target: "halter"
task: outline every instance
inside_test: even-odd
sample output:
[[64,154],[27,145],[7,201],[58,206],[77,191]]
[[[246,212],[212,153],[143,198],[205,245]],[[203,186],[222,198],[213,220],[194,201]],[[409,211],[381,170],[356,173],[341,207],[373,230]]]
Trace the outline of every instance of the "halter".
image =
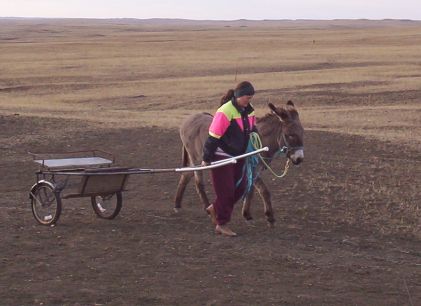
[[277,151],[281,151],[286,154],[291,151],[303,150],[305,148],[302,146],[290,146],[287,140],[286,139],[284,132],[282,132],[282,137],[284,144],[284,146]]
[[[278,140],[279,148],[272,156],[273,157],[267,158],[262,157],[260,153],[258,155],[261,161],[268,170],[277,178],[281,178],[285,177],[288,171],[290,164],[290,158],[287,156],[290,151],[304,150],[304,146],[291,146],[286,139],[285,134],[282,129],[282,125],[283,121],[279,117],[279,116],[275,114],[276,118],[278,118],[281,123],[281,134],[284,144],[282,147]],[[265,159],[270,161],[281,155],[285,155],[287,158],[284,169],[283,173],[280,175],[276,174],[273,170],[265,160]],[[250,141],[251,145],[255,150],[262,147],[260,136],[254,132],[250,134]]]

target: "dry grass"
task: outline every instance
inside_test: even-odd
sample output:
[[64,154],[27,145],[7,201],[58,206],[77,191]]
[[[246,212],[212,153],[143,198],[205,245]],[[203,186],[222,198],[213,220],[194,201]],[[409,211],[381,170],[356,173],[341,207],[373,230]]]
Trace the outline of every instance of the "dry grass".
[[371,24],[362,21],[351,25],[345,22],[327,23],[268,23],[266,27],[258,23],[247,27],[233,23],[179,26],[139,24],[129,22],[41,20],[2,20],[0,31],[0,111],[5,114],[73,119],[79,119],[103,127],[127,127],[156,125],[166,127],[177,127],[188,114],[200,111],[214,111],[220,97],[228,88],[235,86],[237,80],[250,79],[258,90],[254,103],[260,116],[266,111],[265,102],[283,103],[288,99],[293,99],[301,110],[302,121],[307,129],[324,130],[375,137],[409,145],[416,149],[421,149],[421,76],[420,70],[421,39],[419,23],[410,23],[404,26],[400,23]]
[[94,21],[26,21],[2,20],[0,31],[0,111],[5,114],[18,113],[22,115],[79,119],[97,124],[117,127],[157,125],[176,128],[187,114],[203,110],[213,111],[220,96],[238,80],[247,79],[252,80],[259,92],[254,100],[260,114],[266,111],[264,105],[268,99],[280,103],[292,97],[299,105],[305,125],[310,129],[322,129],[362,135],[371,135],[383,139],[403,142],[420,148],[420,119],[421,59],[421,37],[419,24],[364,27],[364,22],[350,26],[346,23],[330,24],[301,24],[275,23],[268,26],[202,25],[173,28],[120,22]]

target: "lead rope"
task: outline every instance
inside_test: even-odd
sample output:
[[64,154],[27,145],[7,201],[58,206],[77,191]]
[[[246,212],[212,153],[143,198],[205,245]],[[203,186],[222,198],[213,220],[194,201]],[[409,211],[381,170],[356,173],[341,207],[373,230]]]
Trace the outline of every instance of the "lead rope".
[[[269,171],[277,178],[282,178],[286,176],[290,165],[290,161],[288,158],[286,162],[283,173],[280,175],[276,174],[274,171],[264,159],[261,155],[262,154],[258,154],[259,157],[262,162]],[[260,137],[257,133],[253,132],[250,135],[250,140],[251,144],[255,150],[262,148],[262,143]],[[284,148],[280,148],[274,155],[273,159],[274,158],[283,153],[284,153]]]

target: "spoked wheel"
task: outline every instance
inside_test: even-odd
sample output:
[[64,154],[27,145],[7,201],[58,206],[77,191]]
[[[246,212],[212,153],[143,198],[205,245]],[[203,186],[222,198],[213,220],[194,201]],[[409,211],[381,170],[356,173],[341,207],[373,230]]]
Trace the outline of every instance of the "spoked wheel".
[[91,197],[91,201],[93,209],[97,216],[104,219],[114,219],[119,213],[122,207],[122,192],[115,192],[117,193],[106,195],[97,195]]
[[56,192],[51,184],[45,182],[41,182],[34,186],[31,192],[31,202],[32,212],[34,217],[40,224],[45,225],[51,225],[55,224],[58,220],[60,216],[62,207],[60,195]]

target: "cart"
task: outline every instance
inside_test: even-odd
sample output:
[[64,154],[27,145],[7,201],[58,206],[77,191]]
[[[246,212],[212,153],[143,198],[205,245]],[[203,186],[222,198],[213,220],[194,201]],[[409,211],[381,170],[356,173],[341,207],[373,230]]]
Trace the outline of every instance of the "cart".
[[200,171],[223,166],[232,163],[236,163],[238,159],[247,157],[269,149],[265,146],[264,148],[238,156],[214,162],[207,166],[198,166],[179,168],[157,169],[133,168],[115,167],[115,158],[113,154],[99,150],[80,151],[74,152],[37,154],[29,152],[35,163],[39,165],[39,170],[35,172],[36,176],[36,183],[32,186],[29,195],[33,215],[37,222],[43,225],[55,225],[61,214],[63,199],[86,197],[90,198],[92,207],[96,215],[103,219],[114,219],[121,211],[123,199],[122,194],[126,187],[130,175],[137,174],[172,172]]
[[[52,225],[56,223],[60,216],[62,208],[62,200],[71,198],[82,197],[86,197],[90,198],[92,207],[97,216],[104,219],[114,219],[119,213],[122,206],[122,192],[127,184],[128,174],[120,174],[128,169],[112,167],[115,161],[114,156],[110,153],[98,150],[90,151],[68,152],[60,154],[38,154],[30,153],[40,168],[36,173],[36,182],[32,187],[30,193],[31,207],[34,218],[41,224],[46,225]],[[101,173],[108,173],[109,175],[103,177],[95,174]]]

